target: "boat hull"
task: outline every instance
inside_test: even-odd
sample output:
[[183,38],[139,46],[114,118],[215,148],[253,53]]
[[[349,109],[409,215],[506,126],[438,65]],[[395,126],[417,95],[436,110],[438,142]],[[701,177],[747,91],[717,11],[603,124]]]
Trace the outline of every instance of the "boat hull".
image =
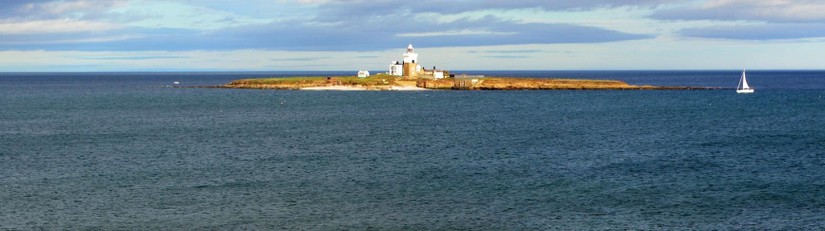
[[741,94],[744,93],[754,93],[754,89],[737,89],[736,92]]

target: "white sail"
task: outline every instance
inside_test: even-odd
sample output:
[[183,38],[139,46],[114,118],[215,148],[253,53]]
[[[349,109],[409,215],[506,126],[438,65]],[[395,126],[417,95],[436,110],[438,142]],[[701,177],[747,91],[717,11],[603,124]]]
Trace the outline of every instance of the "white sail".
[[743,71],[742,75],[741,79],[742,77],[742,89],[748,89],[750,88],[747,82],[746,75],[745,71]]
[[737,89],[736,92],[739,93],[753,93],[754,91],[754,89],[750,88],[747,82],[745,70],[743,70],[742,75],[740,79],[740,84],[737,85]]

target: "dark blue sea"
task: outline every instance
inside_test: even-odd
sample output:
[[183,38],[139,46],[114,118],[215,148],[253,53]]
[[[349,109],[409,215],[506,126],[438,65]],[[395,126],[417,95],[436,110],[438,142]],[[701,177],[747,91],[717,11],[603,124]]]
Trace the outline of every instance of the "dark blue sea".
[[[186,86],[220,85],[239,78],[278,76],[355,74],[345,72],[134,73],[0,73],[0,230],[215,230],[238,229],[267,230],[584,230],[617,229],[671,230],[784,229],[825,230],[825,71],[748,71],[749,83],[757,89],[755,94],[737,94],[732,90],[668,91],[429,91],[407,92],[294,91],[176,88],[169,87],[175,80]],[[529,77],[616,79],[639,85],[736,87],[741,70],[723,71],[468,71],[459,73]]]

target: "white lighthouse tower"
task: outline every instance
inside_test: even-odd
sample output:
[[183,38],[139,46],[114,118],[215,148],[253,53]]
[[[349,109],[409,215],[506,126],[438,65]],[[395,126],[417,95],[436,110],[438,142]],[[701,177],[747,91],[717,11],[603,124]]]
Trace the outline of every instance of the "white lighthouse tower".
[[416,77],[421,70],[421,68],[418,64],[418,54],[414,52],[414,47],[410,43],[407,48],[407,52],[403,56],[403,62],[402,64],[403,68],[402,77],[409,78]]
[[413,45],[409,43],[406,53],[403,54],[403,58],[402,62],[394,62],[390,64],[388,73],[391,75],[402,76],[406,78],[415,77],[422,71],[422,67],[419,64],[418,58],[418,54],[415,53]]
[[417,60],[418,54],[414,52],[414,49],[412,44],[409,44],[407,48],[407,52],[404,54],[403,55],[403,62],[406,63],[419,63]]

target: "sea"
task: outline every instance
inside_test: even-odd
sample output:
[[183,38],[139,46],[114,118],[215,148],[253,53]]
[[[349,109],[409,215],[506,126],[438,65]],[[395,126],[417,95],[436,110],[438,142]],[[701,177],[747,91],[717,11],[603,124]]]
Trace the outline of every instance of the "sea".
[[316,91],[256,90],[171,87],[176,80],[183,86],[214,86],[242,78],[268,77],[354,75],[349,72],[191,72],[0,73],[0,230],[627,230],[824,230],[825,222],[825,70],[748,70],[748,80],[755,94],[735,94],[741,70],[710,71],[453,71],[475,75],[550,78],[616,79],[637,85],[717,87],[721,90],[406,91]]

